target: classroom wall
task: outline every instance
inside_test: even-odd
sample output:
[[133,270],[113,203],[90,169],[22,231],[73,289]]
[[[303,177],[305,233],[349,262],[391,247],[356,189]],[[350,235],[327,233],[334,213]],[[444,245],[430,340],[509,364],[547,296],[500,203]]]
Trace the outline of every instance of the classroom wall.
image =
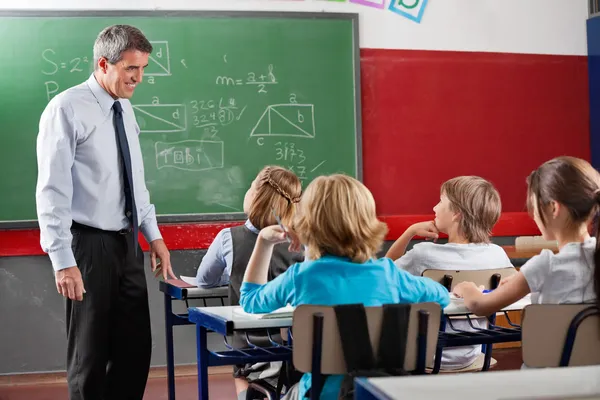
[[[91,1],[64,0],[51,2],[39,0],[19,3],[19,8],[38,9],[210,9],[353,12],[360,13],[360,27],[364,181],[375,195],[379,214],[385,216],[391,232],[387,239],[394,240],[409,223],[428,217],[437,200],[440,182],[459,174],[479,174],[493,181],[499,187],[505,212],[495,236],[509,236],[537,233],[535,227],[523,212],[526,174],[541,162],[556,155],[567,154],[589,158],[589,112],[585,21],[587,17],[587,2],[583,0],[504,0],[429,0],[420,25],[386,10],[377,10],[353,4],[317,1],[233,0],[171,0]],[[40,253],[37,231],[0,232],[0,254],[20,257],[0,257],[0,321],[13,321],[0,330],[0,374],[64,369],[64,303],[55,291],[49,262],[45,256],[32,256]],[[206,246],[221,226],[196,224],[162,228],[173,254],[176,273],[193,274]],[[162,300],[155,281],[149,279],[154,341],[153,365],[164,365],[164,332]],[[176,337],[177,363],[193,362],[193,329],[183,327]],[[14,7],[6,0],[0,0],[0,10]]]

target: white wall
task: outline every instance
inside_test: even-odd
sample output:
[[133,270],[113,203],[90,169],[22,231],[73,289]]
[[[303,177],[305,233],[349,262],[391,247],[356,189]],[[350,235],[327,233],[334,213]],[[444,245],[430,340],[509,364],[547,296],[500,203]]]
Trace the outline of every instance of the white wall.
[[242,10],[301,11],[319,11],[360,13],[360,46],[367,48],[386,48],[501,52],[547,54],[587,55],[586,38],[587,0],[430,0],[420,25],[386,10],[380,10],[349,3],[331,3],[317,0],[295,1],[269,0],[49,0],[0,0],[0,9],[151,9]]

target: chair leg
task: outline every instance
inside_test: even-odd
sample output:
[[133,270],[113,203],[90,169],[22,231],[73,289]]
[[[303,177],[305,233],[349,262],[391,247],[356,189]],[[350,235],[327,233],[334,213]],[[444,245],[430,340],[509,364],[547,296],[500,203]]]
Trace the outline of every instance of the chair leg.
[[[246,400],[253,400],[257,398],[265,398],[268,400],[276,400],[276,395],[273,391],[262,385],[253,381],[249,386],[246,397]],[[258,397],[257,394],[261,394]]]

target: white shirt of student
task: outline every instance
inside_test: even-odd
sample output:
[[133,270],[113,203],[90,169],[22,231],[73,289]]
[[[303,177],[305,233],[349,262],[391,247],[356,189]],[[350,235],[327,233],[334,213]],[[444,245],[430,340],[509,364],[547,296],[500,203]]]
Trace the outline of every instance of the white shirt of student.
[[532,293],[532,303],[561,304],[593,303],[596,298],[593,281],[594,273],[594,253],[596,245],[596,238],[592,237],[581,243],[569,243],[562,247],[556,255],[549,249],[542,250],[540,254],[531,258],[520,270],[523,274]]
[[[438,244],[430,242],[423,242],[417,244],[403,256],[395,261],[396,266],[414,275],[420,276],[426,269],[457,270],[469,270],[492,269],[512,267],[510,260],[504,250],[496,244],[477,243],[461,244],[454,243]],[[464,346],[444,349],[442,356],[442,369],[460,369],[471,365],[481,353],[481,346]],[[467,320],[461,319],[452,319],[452,326],[457,329],[465,331],[473,331]],[[487,323],[485,318],[471,318],[474,327],[487,328]],[[454,332],[447,323],[446,332]]]

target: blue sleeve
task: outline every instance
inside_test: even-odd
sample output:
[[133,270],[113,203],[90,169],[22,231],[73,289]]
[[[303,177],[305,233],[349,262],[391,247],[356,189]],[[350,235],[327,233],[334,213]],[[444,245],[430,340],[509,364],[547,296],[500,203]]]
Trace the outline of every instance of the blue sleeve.
[[399,293],[401,301],[409,303],[432,302],[439,303],[443,309],[450,303],[449,293],[445,287],[429,278],[415,276],[403,270],[398,270],[399,289],[400,293]]
[[[198,287],[203,288],[210,288],[229,284],[229,274],[231,267],[227,262],[224,253],[232,254],[231,241],[226,239],[231,236],[230,229],[226,228],[219,232],[209,247],[198,268],[196,276],[196,282]],[[229,248],[225,248],[228,243]]]
[[294,279],[296,268],[296,264],[270,282],[262,285],[254,283],[243,282],[241,286],[240,295],[240,304],[245,312],[250,313],[267,313],[290,304],[294,305],[295,291]]

